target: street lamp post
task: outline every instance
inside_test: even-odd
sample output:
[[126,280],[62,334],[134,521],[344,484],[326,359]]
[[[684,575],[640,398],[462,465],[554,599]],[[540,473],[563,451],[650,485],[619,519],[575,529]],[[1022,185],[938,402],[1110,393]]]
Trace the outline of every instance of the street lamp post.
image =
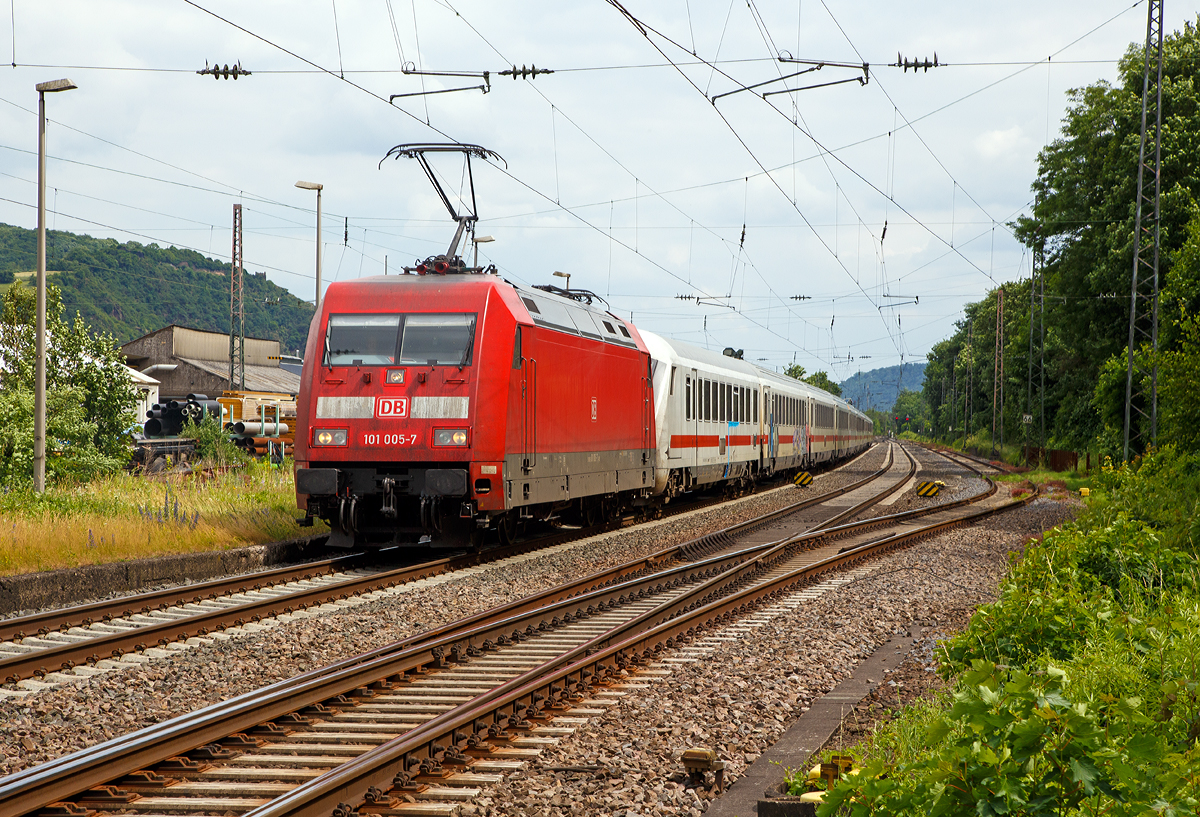
[[321,199],[323,184],[303,181],[295,182],[295,187],[302,189],[315,190],[317,194],[316,208],[317,212],[317,235],[316,258],[316,296],[314,302],[315,307],[319,312],[321,297],[322,244],[321,222],[322,218]]
[[572,274],[559,271],[554,271],[553,274],[556,277],[561,277],[566,279],[566,291],[569,291],[569,283],[571,275]]
[[490,243],[495,241],[495,238],[489,235],[471,238],[474,245],[474,252],[473,267],[478,268],[478,243]]
[[64,91],[78,88],[68,78],[41,83],[35,86],[39,96],[38,185],[36,304],[35,374],[34,491],[41,494],[45,489],[46,397],[46,284],[45,171],[46,136],[45,93]]

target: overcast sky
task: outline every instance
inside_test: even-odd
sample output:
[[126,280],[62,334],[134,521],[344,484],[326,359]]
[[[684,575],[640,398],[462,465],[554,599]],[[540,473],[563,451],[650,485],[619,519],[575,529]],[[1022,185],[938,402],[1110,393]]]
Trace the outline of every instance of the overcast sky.
[[[551,274],[561,270],[640,327],[717,350],[731,345],[770,368],[796,362],[841,380],[860,370],[923,360],[931,346],[951,333],[964,307],[998,284],[1029,276],[1029,257],[1004,226],[1029,208],[1038,150],[1056,135],[1072,89],[1116,77],[1117,58],[1145,38],[1147,4],[1118,0],[986,3],[856,0],[588,2],[477,2],[473,0],[9,0],[0,50],[0,125],[0,222],[36,227],[36,82],[69,77],[79,89],[47,96],[51,228],[190,249],[228,261],[233,203],[244,204],[245,264],[309,301],[314,297],[315,194],[293,187],[298,179],[324,184],[324,283],[390,272],[447,249],[455,227],[415,160],[379,161],[394,144],[454,141],[483,145],[505,161],[472,163],[479,213],[480,258],[518,284],[566,283]],[[465,192],[462,160],[443,155],[436,167],[452,196]],[[195,74],[207,64],[239,62],[253,74],[234,81]],[[1166,5],[1167,32],[1196,19],[1198,4]],[[903,59],[938,59],[939,67],[916,73],[891,66]],[[529,80],[497,75],[513,65],[554,70]],[[779,78],[815,66],[778,57],[829,63],[792,79]],[[459,91],[389,100],[389,96],[466,87]],[[470,73],[467,77],[423,76],[411,71]]]

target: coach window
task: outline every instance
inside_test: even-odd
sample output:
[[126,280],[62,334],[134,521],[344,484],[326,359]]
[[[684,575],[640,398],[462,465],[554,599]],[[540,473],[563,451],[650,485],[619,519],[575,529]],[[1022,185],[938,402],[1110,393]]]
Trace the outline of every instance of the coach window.
[[669,394],[672,395],[674,394],[674,383],[676,375],[676,367],[672,366],[670,373]]
[[685,419],[689,421],[692,419],[693,408],[692,403],[692,380],[690,376],[685,376]]
[[753,398],[752,402],[753,408],[753,415],[752,420],[755,424],[759,422],[759,391],[756,387],[753,391]]
[[711,418],[711,381],[706,379],[702,381],[703,385],[702,394],[703,392],[703,414],[702,419],[709,422]]

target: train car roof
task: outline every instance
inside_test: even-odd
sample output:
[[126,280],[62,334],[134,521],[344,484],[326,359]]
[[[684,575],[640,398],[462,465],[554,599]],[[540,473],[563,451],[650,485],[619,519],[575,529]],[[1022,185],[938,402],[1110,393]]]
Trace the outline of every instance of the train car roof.
[[697,347],[690,344],[642,330],[641,334],[649,346],[655,340],[669,347],[679,358],[698,362],[714,367],[738,372],[797,390],[819,396],[832,402],[835,406],[863,416],[862,412],[847,401],[813,385],[759,366],[741,359]]

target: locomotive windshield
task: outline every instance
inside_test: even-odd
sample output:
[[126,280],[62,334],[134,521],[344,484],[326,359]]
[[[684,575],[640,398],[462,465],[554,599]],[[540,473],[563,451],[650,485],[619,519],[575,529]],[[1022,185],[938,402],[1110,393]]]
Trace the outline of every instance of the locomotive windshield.
[[470,362],[476,318],[475,314],[421,314],[409,315],[344,314],[330,316],[327,330],[325,366],[382,366],[400,363],[414,365],[465,365]]
[[466,365],[470,360],[476,318],[474,314],[421,314],[405,316],[398,363],[436,365]]

